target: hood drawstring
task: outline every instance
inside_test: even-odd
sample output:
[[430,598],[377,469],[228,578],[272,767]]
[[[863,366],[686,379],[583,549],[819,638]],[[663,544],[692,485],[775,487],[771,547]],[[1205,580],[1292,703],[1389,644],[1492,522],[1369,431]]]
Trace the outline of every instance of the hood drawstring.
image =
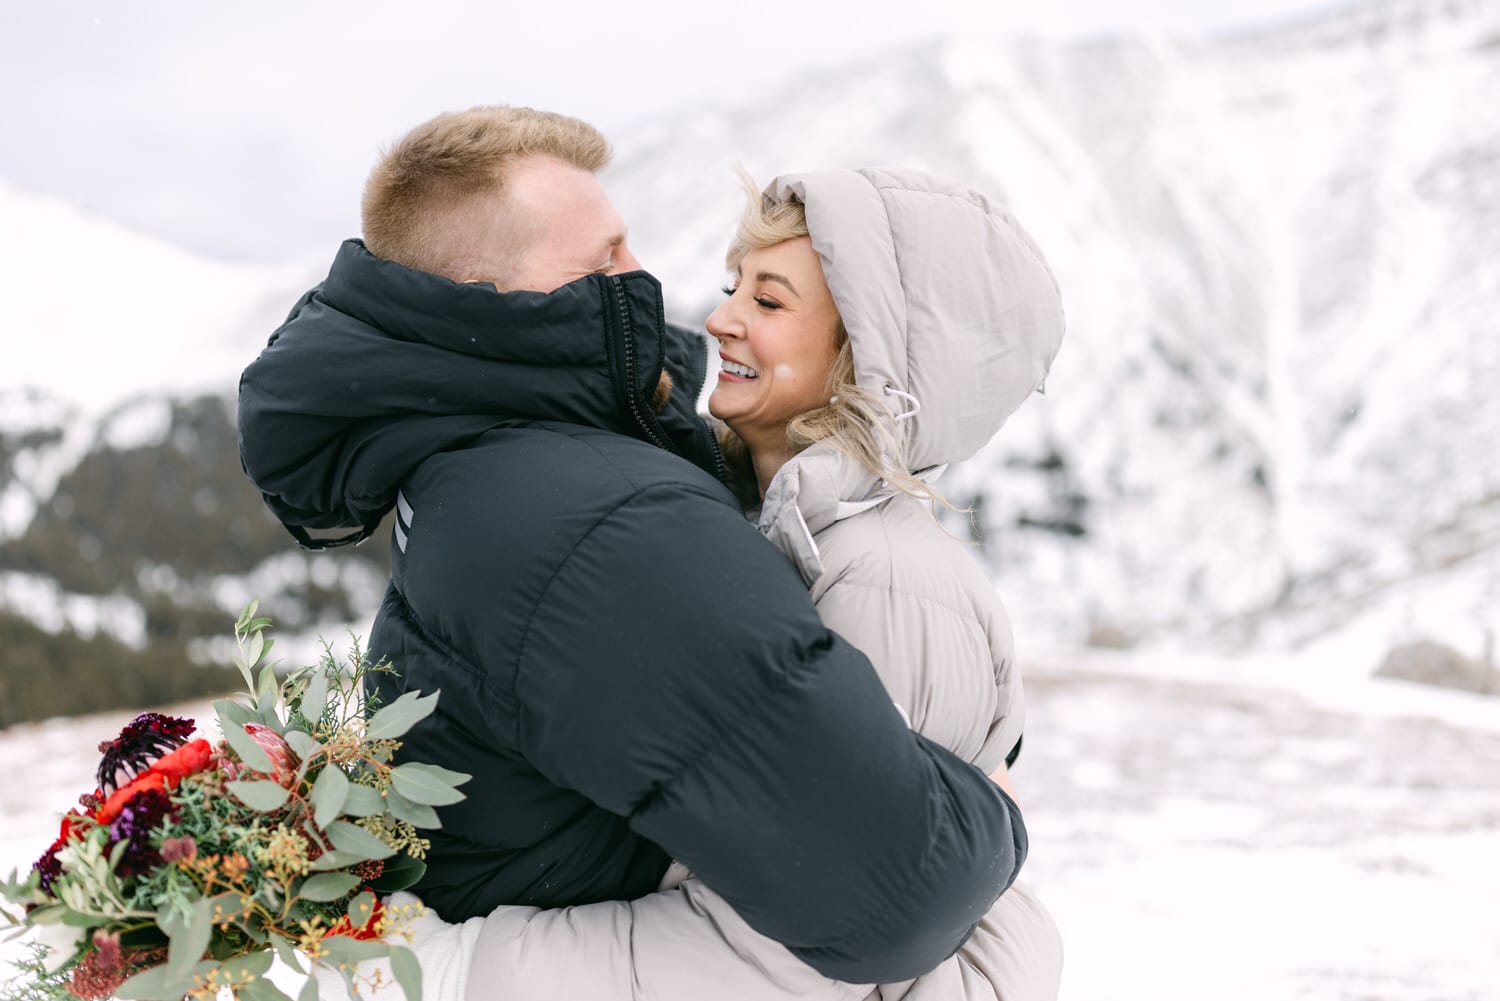
[[887,383],[884,387],[885,394],[899,397],[906,401],[910,404],[910,409],[896,415],[894,419],[897,422],[915,417],[921,411],[921,404],[914,395],[896,389]]

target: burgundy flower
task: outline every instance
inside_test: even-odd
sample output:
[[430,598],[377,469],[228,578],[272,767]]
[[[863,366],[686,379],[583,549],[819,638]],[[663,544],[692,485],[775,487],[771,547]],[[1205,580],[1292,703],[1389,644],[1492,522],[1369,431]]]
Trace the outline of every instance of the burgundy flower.
[[165,862],[170,863],[180,860],[191,860],[195,858],[197,853],[197,846],[195,841],[190,835],[176,838],[167,838],[163,840],[160,850],[161,859]]
[[42,890],[50,893],[52,884],[61,874],[61,863],[56,854],[70,841],[74,839],[80,821],[85,817],[77,809],[71,811],[63,817],[58,836],[48,850],[32,867],[41,874],[40,883]]
[[192,720],[167,716],[152,712],[139,715],[123,729],[115,740],[101,743],[98,748],[103,756],[97,774],[99,789],[106,794],[124,784],[151,764],[155,759],[187,742],[196,727]]
[[62,874],[61,863],[57,856],[59,845],[55,845],[33,864],[33,870],[40,873],[40,888],[44,891],[50,893],[52,885]]
[[150,871],[162,864],[162,856],[151,842],[151,834],[162,825],[172,808],[169,796],[162,789],[146,789],[134,796],[121,810],[119,814],[109,826],[109,848],[121,842],[129,843],[116,869],[120,875],[127,877]]

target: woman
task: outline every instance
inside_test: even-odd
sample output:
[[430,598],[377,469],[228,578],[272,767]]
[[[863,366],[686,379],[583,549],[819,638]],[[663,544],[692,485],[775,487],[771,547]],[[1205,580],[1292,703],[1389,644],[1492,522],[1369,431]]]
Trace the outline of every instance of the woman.
[[[865,652],[913,727],[1005,781],[1005,767],[1019,749],[1024,712],[1008,620],[982,569],[930,514],[929,503],[942,501],[931,482],[945,465],[973,455],[1043,380],[1062,338],[1063,318],[1056,284],[1035,245],[1008,213],[971,191],[904,170],[862,170],[785,176],[761,193],[745,178],[751,197],[727,261],[735,278],[706,326],[718,343],[722,370],[708,408],[730,431],[728,452],[745,473],[742,495],[762,530],[799,568],[826,623]],[[917,981],[876,987],[829,982],[748,925],[703,884],[679,872],[667,875],[670,888],[641,899],[543,911],[515,905],[456,926],[425,917],[416,927],[430,998],[769,999],[1028,999],[1055,999],[1061,965],[1061,948],[1053,921],[1021,885],[1007,890],[959,954]]]

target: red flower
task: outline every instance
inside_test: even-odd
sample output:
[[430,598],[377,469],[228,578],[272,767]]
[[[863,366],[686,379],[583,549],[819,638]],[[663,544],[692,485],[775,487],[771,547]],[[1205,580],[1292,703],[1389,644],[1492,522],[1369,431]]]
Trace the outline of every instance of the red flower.
[[381,937],[379,926],[384,916],[384,904],[377,900],[368,919],[359,927],[354,927],[347,914],[325,932],[324,937],[345,936],[360,940],[373,940]]
[[178,780],[205,770],[210,763],[213,753],[212,745],[208,740],[200,738],[189,742],[162,757],[152,764],[148,770]]
[[148,790],[167,792],[174,790],[182,778],[204,770],[212,758],[212,746],[207,740],[199,738],[181,746],[153,762],[147,770],[113,793],[96,812],[95,819],[99,824],[110,824],[118,817],[122,809],[137,795]]
[[[148,770],[112,794],[99,809],[95,818],[102,826],[113,823],[130,801],[140,794],[149,791],[165,792],[169,790],[169,781],[163,774]],[[173,780],[170,785],[173,789],[177,783]]]

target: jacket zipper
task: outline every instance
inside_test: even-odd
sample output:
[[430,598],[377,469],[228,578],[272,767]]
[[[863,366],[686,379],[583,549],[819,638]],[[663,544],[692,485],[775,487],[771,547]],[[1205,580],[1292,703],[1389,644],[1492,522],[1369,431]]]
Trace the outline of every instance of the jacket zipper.
[[623,284],[619,276],[609,276],[619,319],[625,366],[626,387],[625,396],[632,417],[639,428],[644,431],[651,443],[674,454],[678,451],[659,431],[654,419],[649,420],[642,408],[637,389],[637,369],[635,340],[623,290]]

